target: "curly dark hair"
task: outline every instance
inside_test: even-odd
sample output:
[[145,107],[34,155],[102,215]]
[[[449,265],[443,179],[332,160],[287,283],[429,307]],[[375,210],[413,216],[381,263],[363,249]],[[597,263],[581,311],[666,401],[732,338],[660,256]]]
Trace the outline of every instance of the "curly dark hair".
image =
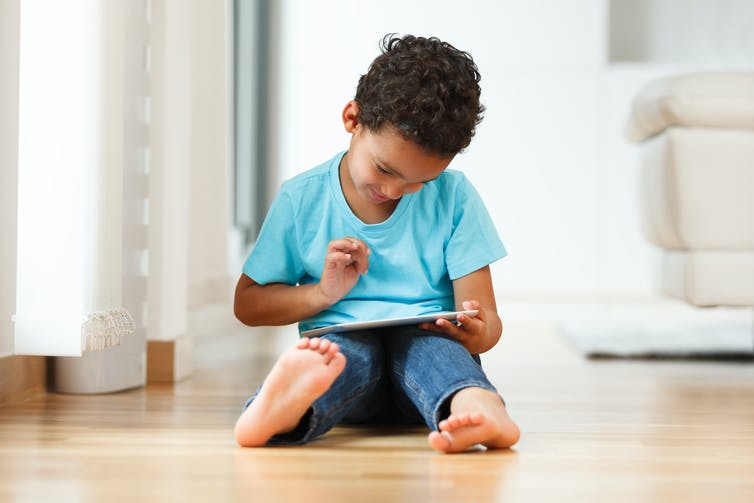
[[460,152],[470,144],[476,128],[483,118],[484,106],[480,104],[480,74],[470,54],[434,37],[427,38],[408,35],[402,37],[389,33],[381,41],[382,54],[373,61],[366,74],[359,79],[355,99],[359,106],[359,122],[371,131],[378,131],[387,126],[396,129],[402,137],[413,142],[428,152],[445,157],[451,157]]

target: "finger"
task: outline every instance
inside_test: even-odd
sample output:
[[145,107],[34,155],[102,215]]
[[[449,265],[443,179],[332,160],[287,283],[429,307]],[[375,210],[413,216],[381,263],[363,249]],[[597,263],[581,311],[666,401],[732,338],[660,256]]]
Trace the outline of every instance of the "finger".
[[341,238],[339,239],[335,239],[328,243],[328,252],[337,252],[335,251],[349,253],[359,247],[352,241],[346,238]]
[[464,331],[451,321],[443,319],[440,319],[433,323],[422,324],[427,327],[425,329],[434,333],[447,335],[456,339],[464,338],[465,334]]
[[369,248],[366,243],[356,238],[349,236],[348,235],[345,239],[356,245],[356,248],[366,255],[369,255],[371,252]]
[[444,333],[444,332],[441,327],[439,327],[433,323],[431,323],[426,322],[418,325],[419,329],[430,331],[436,333]]
[[369,256],[371,255],[371,251],[367,245],[362,241],[352,237],[344,238],[351,242],[351,247],[350,252],[360,273],[364,274],[368,271],[369,261]]
[[368,270],[369,264],[369,254],[364,252],[363,248],[356,248],[348,253],[351,261],[349,265],[353,264],[356,269],[362,274],[366,274]]
[[369,263],[368,258],[360,254],[356,253],[349,253],[345,255],[347,259],[346,266],[353,267],[361,274],[366,274],[368,271]]
[[458,314],[457,319],[458,325],[463,326],[474,326],[478,324],[483,323],[483,319],[477,316],[471,316],[464,314]]
[[351,241],[346,238],[331,241],[328,246],[328,253],[326,257],[326,261],[330,261],[348,266],[353,264],[360,274],[365,274],[368,270],[369,262],[368,258],[369,254],[367,248]]
[[458,326],[457,325],[449,320],[448,320],[441,318],[435,321],[435,325],[442,328],[455,328]]
[[345,267],[349,265],[354,262],[352,254],[339,251],[333,251],[335,252],[328,253],[325,258],[325,262],[329,267],[334,268],[340,266]]
[[346,237],[342,238],[336,239],[328,243],[328,251],[341,251],[349,253],[359,250],[361,252],[367,255],[370,253],[368,246],[362,241],[356,238],[350,237]]
[[481,319],[476,317],[462,316],[464,317],[459,316],[459,325],[457,326],[458,330],[466,334],[473,335],[478,335],[482,333],[486,330],[486,323]]
[[480,303],[476,300],[468,300],[462,302],[462,306],[464,310],[478,310],[480,307]]
[[476,300],[466,300],[461,303],[461,307],[465,310],[472,311],[478,311],[473,317],[465,315],[459,315],[458,318],[461,323],[467,323],[471,318],[475,319],[485,321],[486,318],[484,310],[483,310],[480,302]]
[[364,274],[368,273],[369,265],[369,260],[367,256],[363,255],[352,255],[354,265],[359,273]]
[[438,326],[449,329],[454,329],[456,330],[465,329],[466,327],[465,323],[470,323],[474,321],[480,321],[465,315],[459,315],[455,320],[439,319],[434,323]]

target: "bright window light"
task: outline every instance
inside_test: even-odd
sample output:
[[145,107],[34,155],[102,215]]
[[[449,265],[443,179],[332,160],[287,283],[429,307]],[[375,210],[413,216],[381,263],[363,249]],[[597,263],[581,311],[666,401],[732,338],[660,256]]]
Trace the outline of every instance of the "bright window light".
[[17,307],[15,318],[15,350],[17,354],[80,355],[82,351],[82,323],[89,307],[94,282],[92,265],[97,263],[97,202],[98,166],[101,156],[100,92],[101,67],[100,4],[97,0],[56,1],[52,0],[24,0],[20,4],[19,132]]

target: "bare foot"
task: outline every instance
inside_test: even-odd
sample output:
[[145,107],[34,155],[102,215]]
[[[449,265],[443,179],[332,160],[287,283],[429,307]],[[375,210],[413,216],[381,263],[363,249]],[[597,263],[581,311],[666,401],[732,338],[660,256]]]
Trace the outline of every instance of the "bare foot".
[[343,370],[346,362],[345,357],[339,350],[338,345],[326,339],[312,338],[301,338],[295,346],[281,355],[266,378],[257,396],[239,418],[235,426],[235,438],[239,445],[246,447],[263,446],[274,435],[291,431],[296,427],[313,402],[328,390],[334,381]]
[[467,388],[458,392],[451,401],[451,412],[450,416],[438,424],[439,432],[430,432],[428,439],[430,446],[436,450],[446,453],[462,452],[477,444],[490,448],[508,448],[517,442],[520,436],[520,430],[508,415],[504,405],[497,394],[480,388]]

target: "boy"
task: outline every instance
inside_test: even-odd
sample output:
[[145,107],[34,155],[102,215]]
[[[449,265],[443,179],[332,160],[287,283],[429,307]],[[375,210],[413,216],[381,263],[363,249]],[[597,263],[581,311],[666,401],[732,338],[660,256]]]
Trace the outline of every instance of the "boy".
[[246,325],[286,325],[297,321],[301,331],[351,321],[416,315],[451,310],[478,310],[477,317],[458,316],[458,325],[446,320],[411,326],[303,338],[280,357],[255,395],[249,399],[235,426],[235,438],[241,446],[301,444],[320,436],[339,423],[425,423],[433,430],[427,439],[430,446],[440,452],[461,452],[478,443],[490,448],[508,448],[519,439],[519,429],[509,417],[503,401],[482,370],[478,355],[494,347],[502,333],[488,265],[507,254],[477,193],[460,172],[446,170],[455,155],[468,146],[485,109],[479,102],[479,74],[471,56],[437,39],[409,36],[383,38],[382,52],[359,82],[355,98],[342,111],[343,126],[351,136],[349,150],[285,183],[272,206],[237,285],[234,313]]

